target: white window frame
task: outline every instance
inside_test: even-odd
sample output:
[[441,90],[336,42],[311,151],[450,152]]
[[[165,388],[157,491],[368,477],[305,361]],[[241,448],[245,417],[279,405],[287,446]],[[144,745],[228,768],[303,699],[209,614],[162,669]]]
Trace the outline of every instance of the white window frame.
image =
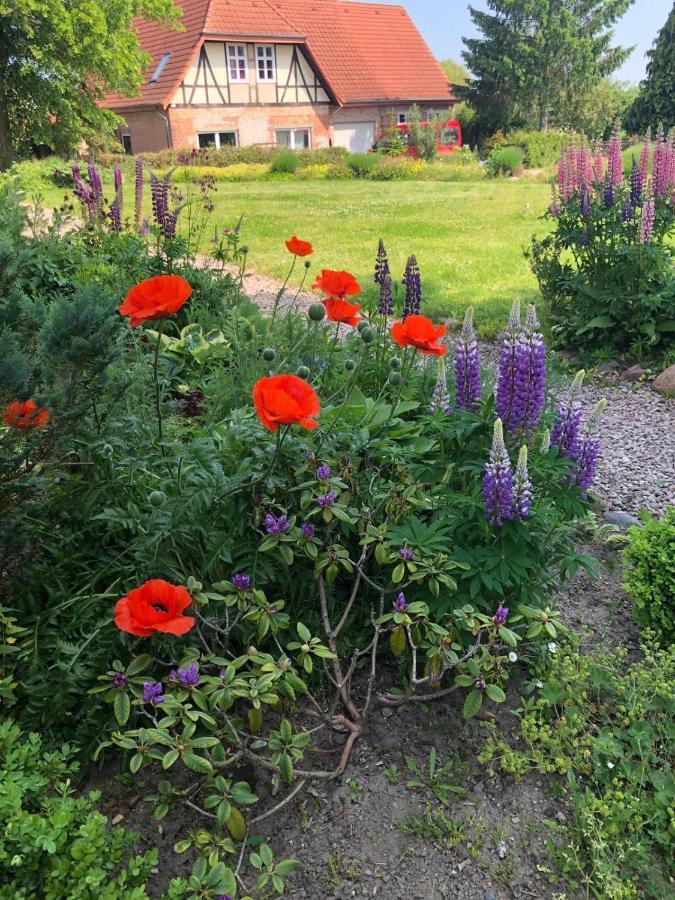
[[[213,129],[213,131],[203,132],[197,132],[197,144],[200,148],[199,139],[200,135],[214,134],[215,141],[214,142],[214,148],[219,149],[223,146],[232,146],[239,147],[239,140],[238,131],[235,129],[224,129],[221,131]],[[220,134],[226,132],[235,134],[235,144],[233,145],[225,144],[221,145],[220,138]]]
[[[309,127],[291,127],[287,128],[279,128],[275,129],[275,145],[286,147],[290,150],[299,150],[312,149],[312,129]],[[296,132],[307,132],[308,136],[308,147],[300,146],[296,146],[296,140],[295,138]],[[277,136],[279,132],[289,132],[291,136],[291,141],[290,145],[282,144],[278,142]]]
[[[226,57],[228,77],[230,82],[243,83],[247,83],[249,79],[248,68],[248,60],[247,45],[239,43],[226,43]],[[241,64],[243,61],[243,75]],[[234,53],[229,52],[233,49]],[[232,65],[234,62],[234,69]]]
[[[259,83],[276,83],[277,74],[276,67],[275,48],[273,44],[255,44],[256,78]],[[264,72],[261,75],[261,64]],[[271,74],[269,70],[271,66]]]

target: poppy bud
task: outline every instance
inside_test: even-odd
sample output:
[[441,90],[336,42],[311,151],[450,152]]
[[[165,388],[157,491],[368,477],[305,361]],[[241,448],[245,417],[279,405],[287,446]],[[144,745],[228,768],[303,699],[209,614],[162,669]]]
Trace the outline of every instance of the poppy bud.
[[112,456],[113,452],[113,448],[110,444],[106,443],[102,448],[101,453],[104,457],[108,457]]
[[401,365],[401,360],[397,357],[392,357],[389,361],[389,365],[390,369],[394,370],[398,370]]
[[351,359],[347,359],[344,363],[344,369],[349,372],[353,371],[356,367],[356,365],[355,361]]
[[150,503],[154,508],[158,508],[162,506],[166,501],[166,494],[162,491],[157,490],[150,493],[148,499]]
[[389,376],[388,380],[391,385],[396,386],[400,385],[402,381],[402,375],[398,372],[392,372]]
[[305,260],[304,265],[306,269],[309,269],[311,267],[311,263],[309,260]]
[[262,356],[265,361],[271,362],[275,359],[276,353],[273,348],[267,348],[263,350]]
[[241,253],[245,255],[248,254],[250,249],[248,245],[242,245],[240,249],[241,249]]
[[300,366],[297,371],[297,375],[299,378],[306,379],[310,376],[310,371],[308,367],[304,366]]
[[367,320],[363,319],[357,324],[357,329],[360,334],[362,334],[365,329],[369,327]]
[[375,331],[372,328],[368,327],[361,330],[361,338],[365,344],[371,344],[375,341],[376,337]]
[[325,318],[326,312],[324,305],[321,303],[313,303],[309,308],[308,313],[310,320],[316,322],[320,322]]

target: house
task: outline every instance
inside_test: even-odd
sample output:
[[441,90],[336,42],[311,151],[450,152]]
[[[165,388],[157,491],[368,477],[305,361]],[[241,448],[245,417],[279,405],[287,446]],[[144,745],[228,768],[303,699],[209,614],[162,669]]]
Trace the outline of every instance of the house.
[[107,95],[103,104],[125,119],[118,135],[129,153],[169,148],[282,145],[294,149],[341,146],[353,151],[367,151],[394,122],[404,122],[413,103],[419,105],[424,116],[444,115],[456,101],[446,76],[403,6],[338,0],[180,0],[182,30],[171,30],[143,21],[136,25],[141,45],[151,58],[139,96]]

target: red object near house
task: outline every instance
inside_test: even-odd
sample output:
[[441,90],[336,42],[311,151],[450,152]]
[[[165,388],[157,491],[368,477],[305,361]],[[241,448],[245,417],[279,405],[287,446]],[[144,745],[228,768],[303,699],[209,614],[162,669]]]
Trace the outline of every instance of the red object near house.
[[[420,123],[421,127],[426,128],[436,128],[436,149],[439,154],[447,154],[462,147],[462,131],[460,121],[452,119],[444,122],[439,120],[425,121]],[[402,123],[395,126],[400,133],[407,138],[410,132],[410,123]],[[417,156],[417,148],[409,146],[407,150],[408,155]]]

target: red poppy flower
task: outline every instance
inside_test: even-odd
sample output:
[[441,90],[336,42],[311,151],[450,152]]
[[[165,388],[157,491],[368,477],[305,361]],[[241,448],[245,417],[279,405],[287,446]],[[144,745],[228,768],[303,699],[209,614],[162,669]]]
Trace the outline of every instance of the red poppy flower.
[[35,428],[40,430],[44,428],[49,420],[49,414],[46,408],[42,407],[38,408],[36,402],[32,399],[25,401],[14,401],[7,406],[4,412],[4,423],[9,426],[21,429],[26,429]]
[[146,582],[117,601],[114,614],[115,625],[121,630],[137,636],[146,637],[158,632],[178,636],[186,634],[195,624],[195,618],[181,614],[192,603],[192,599],[185,587],[173,585],[161,579],[154,579]]
[[259,379],[253,387],[253,399],[256,411],[262,424],[271,431],[277,431],[280,425],[298,424],[309,430],[315,429],[319,424],[313,419],[320,411],[319,399],[313,388],[305,380],[293,375],[278,375]]
[[344,300],[346,296],[357,295],[361,293],[361,288],[356,279],[351,273],[343,271],[322,270],[320,275],[317,276],[312,288],[320,290],[329,298]]
[[286,241],[285,244],[289,252],[294,255],[300,257],[304,257],[313,254],[313,248],[311,243],[301,240],[294,235],[291,239]]
[[173,315],[180,310],[192,293],[192,289],[186,280],[176,275],[160,275],[148,279],[134,286],[127,294],[124,301],[119,307],[119,311],[122,315],[130,317],[130,326],[134,328],[148,320],[159,319]]
[[355,327],[359,322],[363,321],[363,317],[356,315],[362,307],[358,304],[352,304],[347,301],[338,299],[329,299],[323,301],[329,321],[340,323]]
[[401,347],[414,347],[424,354],[442,357],[446,354],[447,348],[439,343],[439,339],[446,333],[446,328],[442,325],[435,326],[428,318],[420,315],[410,315],[402,322],[397,322],[392,325],[391,335],[394,341]]

